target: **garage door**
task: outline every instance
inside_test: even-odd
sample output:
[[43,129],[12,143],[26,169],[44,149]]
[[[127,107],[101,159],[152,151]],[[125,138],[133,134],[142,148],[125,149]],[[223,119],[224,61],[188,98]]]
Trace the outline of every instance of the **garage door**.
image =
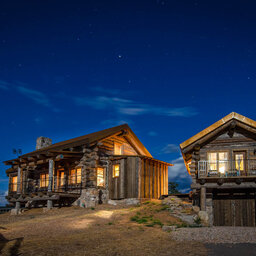
[[230,199],[230,198],[227,199],[223,198],[213,199],[213,215],[214,219],[213,221],[215,226],[255,226],[255,199],[241,198],[243,199],[234,198]]

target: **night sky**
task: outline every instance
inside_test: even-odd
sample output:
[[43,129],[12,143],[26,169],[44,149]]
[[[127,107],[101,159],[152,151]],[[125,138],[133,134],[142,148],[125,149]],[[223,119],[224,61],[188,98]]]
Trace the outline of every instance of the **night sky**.
[[12,152],[13,148],[21,148],[23,153],[34,151],[37,136],[44,136],[52,138],[54,143],[127,122],[138,137],[155,158],[176,164],[169,172],[169,180],[180,182],[180,188],[183,192],[189,187],[190,179],[186,173],[179,149],[179,144],[219,119],[233,111],[237,112],[255,120],[256,68],[256,1],[237,1],[183,0],[97,1],[48,1],[2,0],[0,4],[0,133],[1,146],[0,151],[0,193],[4,194],[7,189],[8,180],[5,173],[7,167],[1,162],[15,157]]

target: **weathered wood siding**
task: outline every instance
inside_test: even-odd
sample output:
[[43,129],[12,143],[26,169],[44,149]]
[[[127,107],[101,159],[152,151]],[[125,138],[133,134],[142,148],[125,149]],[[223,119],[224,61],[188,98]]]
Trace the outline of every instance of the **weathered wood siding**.
[[140,197],[143,198],[152,198],[157,199],[162,195],[167,195],[168,193],[168,166],[162,163],[155,161],[151,159],[141,159],[141,185],[140,189],[141,193]]
[[233,137],[229,137],[228,132],[226,132],[220,135],[205,145],[200,149],[200,160],[207,160],[207,152],[218,151],[223,151],[228,152],[229,159],[232,160],[234,159],[234,152],[238,151],[242,151],[246,152],[246,159],[256,159],[256,155],[254,152],[256,145],[256,141],[252,138],[248,137],[248,136],[245,132],[241,130],[234,133]]
[[[158,199],[162,195],[168,195],[168,166],[160,162],[155,161],[155,160],[137,157],[127,157],[120,160],[116,160],[112,161],[110,168],[109,179],[109,193],[111,199],[136,198],[151,198]],[[120,164],[120,176],[115,178],[112,177],[113,165],[115,164]]]
[[255,226],[255,198],[235,198],[237,197],[230,198],[226,198],[222,196],[223,197],[215,198],[213,201],[213,215],[214,223],[212,223],[216,226]]
[[110,154],[114,155],[114,144],[117,143],[122,144],[123,148],[123,155],[136,155],[138,154],[134,148],[129,143],[125,138],[116,136],[112,136],[108,138],[101,141],[102,145],[99,146],[100,149],[104,151],[108,151]]

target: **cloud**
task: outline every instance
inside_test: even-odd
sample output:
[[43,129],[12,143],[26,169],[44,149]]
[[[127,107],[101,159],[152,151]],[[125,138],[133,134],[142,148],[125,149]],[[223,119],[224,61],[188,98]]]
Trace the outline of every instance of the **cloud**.
[[180,150],[179,146],[178,146],[174,144],[168,144],[160,151],[164,154],[168,154],[180,152]]
[[[49,97],[45,94],[37,90],[30,89],[24,86],[23,87],[23,82],[18,84],[22,84],[22,87],[21,85],[17,86],[16,87],[17,91],[26,97],[30,99],[36,103],[45,107],[49,108],[54,112],[58,113],[62,111],[60,109],[53,106],[50,101]],[[36,122],[40,121],[38,119],[34,121]]]
[[188,173],[183,160],[183,158],[182,156],[170,162],[175,165],[174,166],[170,166],[168,170],[168,174],[169,180],[176,181],[180,181],[182,180],[184,182],[191,182],[191,178],[189,174]]
[[182,189],[179,189],[179,192],[183,193],[187,193],[192,190],[191,189],[191,188],[186,188]]
[[197,114],[196,110],[192,107],[170,108],[160,107],[152,105],[146,104],[137,103],[131,100],[116,97],[100,96],[95,97],[73,97],[74,103],[78,106],[89,106],[95,109],[101,110],[104,109],[110,109],[120,114],[133,116],[137,115],[150,114],[166,116],[187,117],[193,116]]
[[6,90],[10,90],[9,89],[10,84],[8,82],[1,80],[0,81],[0,89],[8,91]]
[[157,136],[158,134],[158,133],[154,131],[150,131],[149,133],[148,131],[148,135],[154,137],[152,136]]
[[43,93],[39,91],[30,89],[22,86],[18,86],[16,87],[19,92],[28,98],[29,98],[38,104],[48,107],[52,106],[51,105],[47,96]]

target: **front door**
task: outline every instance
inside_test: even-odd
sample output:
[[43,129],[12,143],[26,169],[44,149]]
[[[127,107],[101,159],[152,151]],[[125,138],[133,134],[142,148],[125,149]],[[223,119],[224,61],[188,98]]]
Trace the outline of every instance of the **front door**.
[[125,198],[125,194],[124,173],[124,159],[119,160],[113,161],[109,167],[109,179],[108,177],[109,183],[109,195],[110,199],[121,199]]
[[234,152],[234,159],[235,169],[238,173],[239,177],[241,174],[241,176],[245,176],[246,174],[246,152],[242,151],[240,152]]

